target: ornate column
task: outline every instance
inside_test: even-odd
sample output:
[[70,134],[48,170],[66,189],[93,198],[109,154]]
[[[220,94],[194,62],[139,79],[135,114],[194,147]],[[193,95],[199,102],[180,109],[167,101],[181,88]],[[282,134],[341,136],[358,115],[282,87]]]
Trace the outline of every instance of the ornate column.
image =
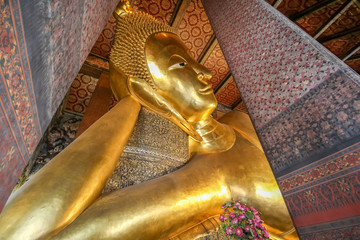
[[360,98],[360,77],[335,56],[264,1],[258,0],[225,1],[205,0],[203,4],[227,61],[243,97],[276,178],[278,182],[301,239],[317,239],[321,236],[331,239],[341,239],[359,235],[360,196],[357,190],[360,186],[359,158],[360,122],[359,110]]

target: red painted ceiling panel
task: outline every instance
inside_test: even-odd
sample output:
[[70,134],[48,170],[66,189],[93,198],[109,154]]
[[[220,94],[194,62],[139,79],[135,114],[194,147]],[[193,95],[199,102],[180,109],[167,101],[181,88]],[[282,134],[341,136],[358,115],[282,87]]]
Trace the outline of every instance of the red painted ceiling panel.
[[333,35],[334,34],[360,26],[360,8],[355,4],[353,4],[344,14],[327,29],[322,35],[322,37],[329,36]]
[[192,0],[189,5],[183,18],[181,22],[178,30],[181,38],[194,56],[196,60],[206,45],[210,38],[213,33],[212,28],[202,5],[201,0]]
[[346,53],[347,53],[353,48],[360,43],[360,34],[351,34],[353,35],[348,35],[343,37],[339,39],[337,39],[327,42],[326,41],[323,45],[327,48],[338,57],[341,58],[345,57]]
[[349,60],[344,63],[348,64],[352,69],[353,67],[353,70],[359,73],[360,73],[360,58],[357,59]]
[[345,1],[346,0],[341,0],[326,7],[309,15],[302,18],[296,21],[297,24],[302,28],[309,34],[312,36],[315,35],[316,31],[332,16],[333,16],[336,11],[340,8]]
[[318,0],[285,0],[281,2],[277,9],[281,12],[288,17],[289,17],[294,14],[298,13],[303,10],[319,2]]
[[[132,4],[134,11],[141,11],[146,12],[152,15],[157,19],[165,23],[168,23],[171,16],[174,10],[176,4],[176,0],[163,0],[159,1],[145,0],[134,0],[133,4]],[[92,53],[101,57],[109,59],[111,47],[112,46],[115,34],[116,22],[115,18],[112,15],[109,20],[101,34],[95,44],[91,52]]]
[[216,95],[216,97],[219,102],[224,104],[228,106],[232,106],[241,96],[237,86],[233,78],[231,76],[231,78],[227,84],[222,88],[219,91]]
[[158,20],[165,23],[168,23],[174,10],[177,0],[161,0],[157,1],[151,0],[134,0],[132,5],[135,11],[142,11],[147,13],[153,16]]
[[212,79],[210,81],[211,85],[212,83],[213,88],[217,88],[216,87],[229,71],[229,68],[227,64],[224,56],[219,45],[217,45],[212,52],[209,57],[205,62],[204,66],[211,70],[212,75]]

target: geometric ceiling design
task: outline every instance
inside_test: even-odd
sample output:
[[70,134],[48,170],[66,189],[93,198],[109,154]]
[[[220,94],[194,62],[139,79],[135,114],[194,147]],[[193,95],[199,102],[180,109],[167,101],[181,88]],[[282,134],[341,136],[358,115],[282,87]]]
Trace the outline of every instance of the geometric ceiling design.
[[[213,87],[217,101],[231,108],[246,111],[246,108],[241,99],[240,91],[232,77],[225,59],[210,24],[203,7],[201,0],[165,0],[159,1],[133,0],[131,3],[135,11],[142,11],[152,15],[157,19],[176,28],[180,37],[189,49],[194,58],[211,70],[213,77],[210,81]],[[320,42],[329,50],[360,74],[360,5],[359,1],[349,0],[268,0],[266,1],[274,7],[305,31]],[[109,59],[110,50],[113,42],[116,23],[115,19],[111,17],[102,32],[91,51],[91,54],[107,60]]]

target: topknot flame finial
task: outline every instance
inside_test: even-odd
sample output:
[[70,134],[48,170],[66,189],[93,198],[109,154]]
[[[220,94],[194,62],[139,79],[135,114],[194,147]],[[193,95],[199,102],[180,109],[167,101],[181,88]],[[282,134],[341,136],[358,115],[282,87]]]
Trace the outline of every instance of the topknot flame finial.
[[116,7],[116,8],[113,14],[116,19],[119,20],[119,18],[125,15],[133,13],[133,10],[131,5],[129,1],[127,0],[121,0]]

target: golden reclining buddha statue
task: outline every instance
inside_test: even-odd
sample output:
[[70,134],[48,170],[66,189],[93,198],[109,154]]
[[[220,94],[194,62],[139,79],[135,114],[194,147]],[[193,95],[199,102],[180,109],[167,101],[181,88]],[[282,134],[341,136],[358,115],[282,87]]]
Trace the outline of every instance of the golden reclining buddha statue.
[[[157,21],[151,16],[140,12],[134,13],[128,3],[120,2],[114,13],[118,23],[115,40],[110,59],[110,79],[112,89],[116,97],[120,100],[118,104],[39,171],[17,191],[11,195],[0,216],[0,239],[69,239],[73,240],[94,239],[195,239],[199,233],[197,226],[205,221],[213,221],[221,212],[221,205],[231,199],[239,200],[259,210],[271,233],[278,235],[292,229],[293,225],[271,170],[253,130],[246,129],[250,121],[240,113],[234,113],[223,120],[232,126],[217,122],[210,116],[218,104],[208,80],[212,77],[210,71],[195,61],[173,28]],[[192,158],[185,166],[174,172],[146,182],[101,195],[103,189],[114,169],[133,129],[142,106],[151,110],[174,123],[189,135],[189,142]],[[235,115],[236,121],[232,120]]]

